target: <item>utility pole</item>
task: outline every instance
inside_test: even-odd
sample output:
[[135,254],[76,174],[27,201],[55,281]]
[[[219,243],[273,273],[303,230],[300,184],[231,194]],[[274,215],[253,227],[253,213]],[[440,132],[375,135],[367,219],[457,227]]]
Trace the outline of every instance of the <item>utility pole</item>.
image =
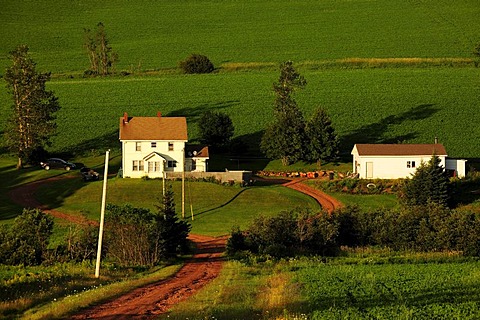
[[106,198],[107,184],[108,172],[109,154],[110,150],[106,150],[105,162],[104,177],[102,197],[101,212],[99,231],[98,244],[96,262],[95,278],[99,278],[100,272],[100,266],[102,246],[103,236],[104,218],[105,212]]

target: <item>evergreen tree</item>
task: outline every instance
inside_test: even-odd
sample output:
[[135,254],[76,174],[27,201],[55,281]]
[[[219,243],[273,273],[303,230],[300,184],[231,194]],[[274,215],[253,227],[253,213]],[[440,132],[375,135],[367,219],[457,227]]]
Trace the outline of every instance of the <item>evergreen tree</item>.
[[323,108],[317,108],[309,121],[307,122],[305,130],[305,139],[306,137],[304,158],[306,161],[313,162],[323,160],[332,160],[337,158],[339,153],[338,142],[338,138],[333,127],[329,116]]
[[261,150],[267,157],[282,160],[283,166],[300,160],[303,153],[304,135],[305,123],[303,115],[299,109],[292,95],[297,90],[303,88],[306,84],[305,79],[295,71],[292,61],[288,61],[281,64],[280,69],[280,75],[278,83],[274,83],[275,101],[274,113],[275,121],[266,129],[261,142]]
[[421,163],[411,178],[406,180],[404,185],[400,194],[404,204],[408,206],[424,206],[430,203],[435,203],[447,206],[449,199],[449,181],[444,169],[441,165],[441,159],[435,155],[426,163]]
[[174,195],[171,185],[166,190],[164,195],[161,199],[161,204],[156,206],[158,210],[156,217],[156,231],[153,236],[158,239],[157,244],[154,244],[163,256],[174,256],[178,251],[183,252],[187,250],[188,244],[187,238],[190,230],[190,225],[185,221],[179,219],[176,213],[175,208]]
[[49,144],[49,140],[56,128],[55,117],[54,115],[60,108],[57,98],[52,91],[46,91],[46,82],[50,80],[50,73],[38,73],[36,70],[36,63],[30,58],[28,53],[29,49],[26,45],[21,45],[10,53],[12,59],[13,65],[7,69],[4,77],[7,83],[7,88],[13,97],[13,112],[9,122],[7,122],[6,141],[9,148],[16,153],[18,158],[17,169],[22,168],[25,161],[33,162],[39,160],[35,158],[35,153],[43,149],[44,146]]

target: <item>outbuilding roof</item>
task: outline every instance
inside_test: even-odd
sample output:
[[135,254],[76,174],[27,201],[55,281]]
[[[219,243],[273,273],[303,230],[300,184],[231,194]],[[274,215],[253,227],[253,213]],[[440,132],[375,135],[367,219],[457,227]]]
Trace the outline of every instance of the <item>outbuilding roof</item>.
[[188,141],[187,126],[186,117],[162,117],[160,113],[157,117],[128,117],[127,114],[120,118],[119,125],[119,140],[134,140],[139,141],[143,140],[156,141],[173,141],[177,140],[184,141]]
[[444,146],[441,144],[355,144],[352,153],[353,155],[355,148],[360,156],[430,156],[434,155],[441,156],[448,156]]

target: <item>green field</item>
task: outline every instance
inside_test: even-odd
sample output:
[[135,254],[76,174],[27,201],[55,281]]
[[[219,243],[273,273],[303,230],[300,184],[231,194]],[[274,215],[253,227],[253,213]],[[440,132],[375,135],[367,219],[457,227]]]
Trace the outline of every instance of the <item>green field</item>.
[[408,254],[395,256],[386,252],[380,255],[371,253],[355,257],[327,259],[300,259],[273,263],[269,261],[253,264],[243,264],[235,261],[227,263],[221,276],[197,295],[175,307],[173,311],[160,319],[190,319],[201,313],[202,318],[227,319],[388,319],[475,319],[479,318],[480,276],[478,269],[478,261],[464,261],[453,255],[449,257],[445,254],[420,255]]
[[[477,158],[480,154],[480,145],[473,143],[480,134],[480,112],[480,68],[442,68],[420,69],[405,68],[385,69],[325,70],[300,70],[308,82],[306,89],[297,94],[297,101],[305,115],[309,116],[317,106],[325,106],[341,138],[342,153],[349,154],[354,143],[396,142],[431,143],[436,135],[445,145],[450,156],[457,157]],[[198,136],[196,124],[201,113],[207,110],[221,111],[230,115],[235,127],[235,136],[245,141],[252,151],[258,150],[258,144],[264,128],[272,119],[273,102],[272,83],[277,79],[277,71],[256,71],[192,76],[174,75],[97,79],[54,80],[48,85],[59,97],[62,108],[58,113],[58,135],[52,138],[54,152],[88,153],[91,149],[104,151],[107,147],[119,149],[118,134],[118,119],[125,111],[134,116],[153,116],[159,109],[164,115],[186,116],[189,127],[189,137],[193,142]],[[5,123],[9,106],[8,96],[2,90],[0,118]]]
[[432,57],[437,58],[471,57],[473,48],[480,38],[478,17],[480,10],[477,0],[458,0],[453,4],[447,0],[403,1],[334,0],[272,1],[252,0],[248,1],[220,0],[155,1],[151,0],[130,1],[120,0],[106,2],[76,0],[67,2],[62,0],[18,1],[2,0],[0,16],[2,23],[0,34],[1,70],[8,64],[4,55],[20,43],[29,44],[40,67],[56,73],[80,73],[87,68],[88,62],[82,51],[83,28],[93,28],[100,21],[105,24],[113,47],[120,55],[119,70],[130,70],[138,67],[145,70],[176,67],[179,61],[194,52],[206,54],[217,65],[229,62],[272,62],[276,64],[284,60],[305,61],[359,57],[364,58]]
[[[106,3],[95,1],[2,1],[0,16],[0,74],[10,63],[6,54],[20,43],[27,43],[40,71],[52,71],[54,78],[48,85],[59,98],[62,109],[58,114],[58,136],[54,137],[51,151],[72,154],[117,147],[118,118],[126,112],[133,116],[151,116],[160,110],[165,115],[187,116],[190,141],[199,138],[195,123],[204,110],[219,110],[230,115],[236,128],[235,137],[242,139],[250,148],[251,153],[258,156],[258,143],[265,127],[272,119],[273,99],[272,84],[278,77],[277,65],[282,61],[293,60],[307,80],[307,88],[295,96],[306,117],[319,105],[327,109],[341,138],[342,155],[348,155],[355,142],[396,142],[429,143],[437,136],[452,157],[479,158],[480,145],[472,143],[480,133],[478,110],[480,106],[480,69],[473,67],[473,49],[480,40],[480,8],[475,0],[447,1],[368,1],[364,0],[344,1],[335,0],[313,1],[168,1],[113,1]],[[83,28],[93,28],[100,20],[106,25],[111,44],[121,57],[116,71],[134,72],[131,76],[102,79],[82,79],[81,75],[89,64],[82,48]],[[179,62],[192,52],[206,54],[220,69],[218,74],[186,76],[174,70]],[[4,126],[9,110],[9,95],[0,90],[0,126]],[[161,70],[148,76],[144,71]],[[359,63],[355,58],[365,59]]]
[[[8,53],[20,44],[27,44],[40,72],[52,71],[52,80],[47,85],[58,97],[62,108],[57,114],[58,134],[53,137],[49,151],[96,168],[101,168],[105,149],[113,148],[112,173],[119,168],[118,120],[126,111],[132,116],[153,116],[159,111],[168,116],[187,116],[190,142],[199,138],[196,124],[202,112],[209,110],[225,112],[233,119],[236,137],[249,147],[248,157],[262,157],[257,148],[264,128],[272,119],[274,99],[272,85],[278,78],[278,64],[290,59],[309,84],[294,97],[307,118],[318,105],[327,110],[339,135],[344,161],[351,161],[350,152],[354,143],[432,143],[436,136],[445,146],[450,157],[480,159],[480,68],[476,67],[472,51],[480,41],[480,7],[477,0],[376,0],[259,0],[111,1],[77,0],[0,0],[0,76],[10,64]],[[480,287],[477,261],[463,261],[450,252],[442,259],[382,257],[365,251],[361,258],[307,259],[277,262],[260,260],[246,265],[239,262],[228,262],[220,278],[166,317],[182,319],[195,317],[223,319],[242,318],[262,319],[353,318],[415,319],[420,318],[461,319],[478,318]],[[318,208],[311,198],[279,186],[230,187],[201,182],[187,183],[186,215],[190,215],[190,204],[196,216],[192,224],[194,233],[217,235],[228,233],[234,223],[244,228],[258,214],[273,215],[300,205]],[[76,177],[42,187],[37,195],[41,201],[60,211],[98,220],[101,182],[85,184]],[[82,78],[89,62],[82,48],[83,28],[94,28],[99,21],[104,22],[112,47],[121,57],[115,71],[129,74],[105,78]],[[15,158],[8,157],[0,141],[0,220],[6,224],[22,209],[9,200],[7,192],[24,183],[64,173],[36,169],[14,170]],[[107,202],[126,203],[152,208],[161,189],[161,181],[110,178]],[[51,285],[43,295],[25,299],[31,292],[19,291],[20,300],[3,304],[3,311],[11,308],[23,311],[77,290],[77,286],[91,287],[91,278],[80,276],[83,280],[76,282],[67,277],[64,292]],[[20,289],[25,282],[35,286],[44,282],[44,269],[15,270],[2,267],[0,288],[8,297],[11,283]],[[177,64],[191,53],[206,54],[218,68],[212,75],[182,75]],[[380,201],[389,207],[397,205],[393,198],[345,196],[342,201],[374,209]],[[8,120],[11,101],[5,89],[0,91],[0,134]],[[212,167],[238,169],[229,155],[212,155]],[[278,162],[254,161],[241,164],[257,169],[278,168]],[[61,302],[62,310],[53,302],[51,308],[60,313],[77,304],[76,295]],[[53,245],[61,241],[67,224],[57,220]],[[174,185],[178,213],[181,201],[178,181]],[[94,289],[92,301],[105,294]]]

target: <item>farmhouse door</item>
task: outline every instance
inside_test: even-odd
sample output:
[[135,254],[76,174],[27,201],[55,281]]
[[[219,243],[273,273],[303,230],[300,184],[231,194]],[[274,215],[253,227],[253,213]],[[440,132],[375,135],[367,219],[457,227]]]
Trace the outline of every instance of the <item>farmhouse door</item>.
[[368,179],[373,178],[373,162],[366,162],[366,178]]

